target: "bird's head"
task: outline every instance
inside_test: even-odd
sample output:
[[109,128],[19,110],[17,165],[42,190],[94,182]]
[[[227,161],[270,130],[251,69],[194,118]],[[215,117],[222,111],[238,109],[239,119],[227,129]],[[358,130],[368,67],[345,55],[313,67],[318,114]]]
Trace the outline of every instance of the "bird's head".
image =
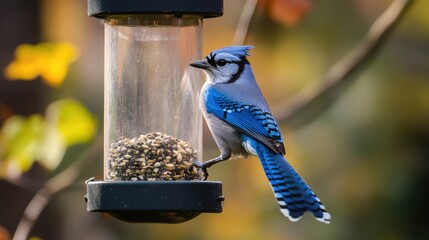
[[205,59],[197,61],[190,63],[190,66],[202,69],[210,76],[210,80],[216,83],[231,83],[237,80],[245,69],[245,65],[249,64],[249,63],[245,56],[250,56],[249,52],[254,46],[230,46],[228,47],[222,48],[214,51],[207,55]]

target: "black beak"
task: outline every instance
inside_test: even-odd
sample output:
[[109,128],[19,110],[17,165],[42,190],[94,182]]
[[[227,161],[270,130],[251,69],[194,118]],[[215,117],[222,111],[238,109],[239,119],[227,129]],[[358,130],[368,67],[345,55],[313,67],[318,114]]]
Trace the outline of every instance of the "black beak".
[[198,61],[192,62],[191,61],[190,66],[197,68],[204,69],[210,68],[208,67],[210,66],[206,60],[202,60]]

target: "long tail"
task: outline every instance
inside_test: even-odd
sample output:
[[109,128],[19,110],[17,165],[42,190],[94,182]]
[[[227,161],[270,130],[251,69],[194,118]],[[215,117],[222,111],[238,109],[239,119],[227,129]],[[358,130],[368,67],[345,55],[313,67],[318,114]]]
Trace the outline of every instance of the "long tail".
[[319,199],[297,173],[281,154],[277,154],[263,144],[253,142],[253,147],[261,161],[263,168],[270,183],[281,210],[282,213],[294,222],[299,220],[306,211],[311,211],[317,220],[325,223],[329,223],[331,217]]

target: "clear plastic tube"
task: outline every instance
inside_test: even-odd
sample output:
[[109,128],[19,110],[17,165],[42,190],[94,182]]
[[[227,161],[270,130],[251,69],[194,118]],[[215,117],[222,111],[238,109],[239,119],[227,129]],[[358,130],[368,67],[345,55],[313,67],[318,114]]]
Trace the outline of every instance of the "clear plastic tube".
[[[202,154],[202,119],[199,109],[199,100],[198,95],[203,83],[201,73],[190,68],[188,63],[201,58],[202,42],[202,18],[197,16],[149,15],[128,15],[124,16],[111,16],[106,19],[105,26],[105,89],[104,132],[105,136],[104,155],[104,180],[183,180],[176,175],[183,171],[196,171],[188,164],[180,170],[178,166],[172,166],[186,161],[201,160]],[[164,165],[156,167],[158,161]],[[148,168],[148,173],[142,174]]]

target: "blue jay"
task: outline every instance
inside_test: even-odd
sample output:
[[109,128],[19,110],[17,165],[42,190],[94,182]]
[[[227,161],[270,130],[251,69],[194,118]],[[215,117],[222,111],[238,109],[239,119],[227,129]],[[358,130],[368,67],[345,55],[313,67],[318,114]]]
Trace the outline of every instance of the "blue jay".
[[258,156],[280,207],[281,212],[293,222],[298,221],[306,211],[311,211],[317,220],[326,223],[330,222],[330,215],[317,197],[286,160],[283,156],[285,152],[282,136],[279,128],[271,113],[267,104],[256,82],[249,62],[245,56],[250,56],[249,52],[252,46],[230,46],[212,52],[205,59],[191,63],[190,66],[202,69],[208,74],[208,79],[201,90],[200,99],[202,112],[212,134],[221,152],[220,156],[208,161],[195,163],[207,173],[207,168],[219,162],[238,156],[246,156],[250,154]]

